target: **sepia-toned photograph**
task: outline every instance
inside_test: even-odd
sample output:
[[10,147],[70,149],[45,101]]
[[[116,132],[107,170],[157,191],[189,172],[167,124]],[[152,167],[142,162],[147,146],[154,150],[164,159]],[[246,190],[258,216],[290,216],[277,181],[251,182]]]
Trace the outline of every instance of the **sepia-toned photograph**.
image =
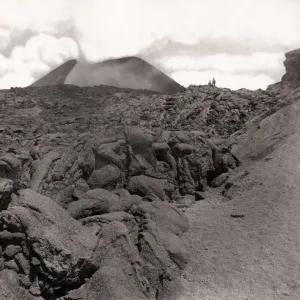
[[300,300],[300,0],[0,0],[0,300]]

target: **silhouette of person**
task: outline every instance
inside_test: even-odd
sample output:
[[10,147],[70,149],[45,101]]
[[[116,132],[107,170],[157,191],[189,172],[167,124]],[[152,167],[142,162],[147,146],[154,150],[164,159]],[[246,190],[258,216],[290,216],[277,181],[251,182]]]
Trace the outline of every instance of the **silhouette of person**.
[[208,85],[211,86],[212,84],[210,79]]
[[215,77],[214,79],[213,77],[212,84],[215,88],[216,82]]

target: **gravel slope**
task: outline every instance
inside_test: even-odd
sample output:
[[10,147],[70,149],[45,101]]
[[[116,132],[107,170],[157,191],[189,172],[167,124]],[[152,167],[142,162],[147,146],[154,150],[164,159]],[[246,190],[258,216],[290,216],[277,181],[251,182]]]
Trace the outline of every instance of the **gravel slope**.
[[[219,191],[210,192],[208,198],[186,210],[192,227],[184,237],[185,243],[191,250],[192,261],[183,274],[182,280],[186,290],[180,299],[200,300],[238,300],[242,299],[255,300],[299,299],[300,285],[300,154],[300,127],[299,102],[263,120],[256,130],[249,128],[248,135],[240,142],[239,153],[244,159],[244,164],[240,171],[246,170],[250,173],[234,185],[232,201],[225,202]],[[243,218],[234,218],[230,215],[234,212],[240,214],[245,214]],[[250,151],[255,152],[251,160],[246,158]]]

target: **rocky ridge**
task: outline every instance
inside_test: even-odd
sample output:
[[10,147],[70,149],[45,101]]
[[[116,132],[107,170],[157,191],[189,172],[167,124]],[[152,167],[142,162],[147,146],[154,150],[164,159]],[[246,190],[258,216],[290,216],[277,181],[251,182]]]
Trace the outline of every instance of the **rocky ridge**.
[[282,78],[282,82],[286,83],[292,87],[292,88],[296,88],[300,86],[300,76],[299,72],[300,64],[300,49],[298,49],[287,52],[285,56],[286,58],[284,62],[284,65],[286,69],[286,73]]

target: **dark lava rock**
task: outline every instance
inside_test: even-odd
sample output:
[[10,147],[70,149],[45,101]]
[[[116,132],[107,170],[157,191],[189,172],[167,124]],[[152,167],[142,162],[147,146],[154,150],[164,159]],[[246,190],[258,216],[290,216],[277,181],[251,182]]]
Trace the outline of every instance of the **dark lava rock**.
[[203,200],[206,198],[206,194],[204,192],[200,192],[198,191],[196,192],[195,193],[195,197],[196,201]]
[[227,174],[229,173],[224,173],[220,175],[213,180],[210,184],[211,187],[218,187],[222,185],[227,179],[229,175]]

